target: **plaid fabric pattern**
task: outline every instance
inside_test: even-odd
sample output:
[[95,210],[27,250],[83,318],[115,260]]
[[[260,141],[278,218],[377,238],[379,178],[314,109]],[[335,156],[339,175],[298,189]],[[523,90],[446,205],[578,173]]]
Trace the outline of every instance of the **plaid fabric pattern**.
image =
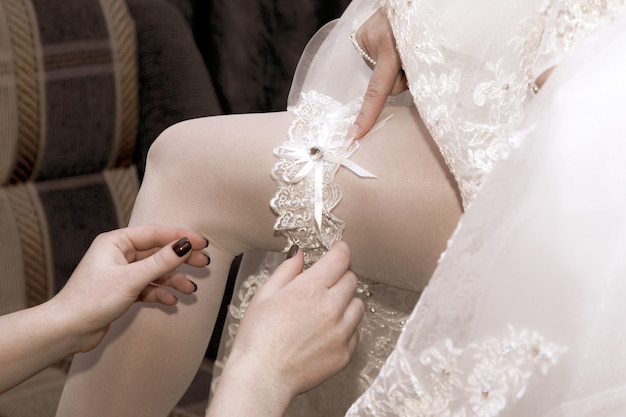
[[[132,161],[138,128],[138,72],[136,39],[134,22],[124,0],[0,0],[0,315],[45,302],[60,290],[97,234],[126,225],[139,187],[137,170]],[[53,416],[65,378],[68,362],[64,361],[0,397],[0,417]]]
[[0,112],[6,123],[0,124],[0,149],[9,149],[0,155],[0,180],[4,183],[16,183],[28,180],[42,180],[93,173],[104,169],[130,165],[137,131],[137,56],[133,21],[123,0],[64,0],[62,7],[54,0],[0,0],[0,13],[3,35],[0,44]]

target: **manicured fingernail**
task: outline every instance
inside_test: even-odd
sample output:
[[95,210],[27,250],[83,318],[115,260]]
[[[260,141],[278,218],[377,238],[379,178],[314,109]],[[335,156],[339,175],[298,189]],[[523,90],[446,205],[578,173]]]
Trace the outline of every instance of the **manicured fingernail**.
[[192,248],[192,247],[191,243],[187,237],[183,237],[172,245],[172,248],[177,255],[177,256],[182,257],[188,253]]
[[207,261],[206,265],[208,266],[211,262],[211,258],[207,255],[205,253],[205,255],[207,259]]
[[206,238],[204,238],[204,239],[206,243],[204,248],[207,248],[209,245],[209,240]]
[[298,245],[294,245],[296,244],[292,245],[286,255],[286,259],[289,259],[293,257],[297,254],[299,249]]
[[197,291],[198,287],[196,283],[190,280],[191,284],[195,287],[194,288],[193,292],[195,293]]

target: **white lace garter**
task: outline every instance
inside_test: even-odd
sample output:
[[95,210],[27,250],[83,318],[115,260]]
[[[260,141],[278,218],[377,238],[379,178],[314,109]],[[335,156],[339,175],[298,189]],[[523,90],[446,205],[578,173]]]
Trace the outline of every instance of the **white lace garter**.
[[278,188],[276,193],[269,203],[278,216],[273,229],[281,232],[288,240],[286,250],[295,243],[305,252],[305,265],[310,266],[329,249],[333,242],[342,238],[344,222],[331,213],[342,198],[342,191],[334,181],[335,174],[342,165],[362,178],[377,178],[373,174],[348,159],[358,148],[358,142],[346,139],[346,135],[352,126],[360,108],[361,100],[357,100],[345,105],[317,91],[301,93],[298,105],[287,109],[294,114],[294,119],[288,131],[288,141],[273,150],[279,160],[272,169],[271,176],[276,181]]

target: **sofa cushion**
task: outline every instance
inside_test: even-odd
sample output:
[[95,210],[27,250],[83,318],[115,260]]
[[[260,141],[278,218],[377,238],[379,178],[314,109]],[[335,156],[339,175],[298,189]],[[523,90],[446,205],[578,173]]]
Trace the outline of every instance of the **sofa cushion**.
[[49,179],[97,172],[103,169],[130,165],[136,138],[137,122],[137,69],[134,24],[124,1],[116,0],[63,0],[62,7],[57,1],[43,0],[0,0],[0,30],[3,34],[0,49],[0,112],[4,119],[0,127],[0,148],[10,150],[0,154],[0,183]]
[[99,173],[62,179],[37,182],[28,182],[0,188],[0,252],[0,269],[3,273],[0,282],[0,315],[22,308],[33,306],[45,301],[61,289],[96,235],[104,231],[114,229],[127,224],[139,185],[135,166],[111,170],[105,170]]

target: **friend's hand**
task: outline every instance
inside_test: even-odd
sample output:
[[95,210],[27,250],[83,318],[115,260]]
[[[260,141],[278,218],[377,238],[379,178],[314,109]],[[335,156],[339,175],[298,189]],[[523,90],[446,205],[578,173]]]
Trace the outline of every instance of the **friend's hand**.
[[[302,272],[304,260],[302,250],[280,265],[265,284],[253,297],[240,324],[232,349],[207,415],[212,416],[229,415],[233,416],[253,414],[271,416],[282,414],[294,396],[310,389],[342,370],[349,362],[358,342],[357,326],[364,314],[364,303],[354,296],[357,283],[356,276],[348,270],[350,259],[348,246],[343,242],[336,242],[329,252],[306,271]],[[242,389],[246,393],[245,400],[241,398]]]
[[92,349],[102,340],[110,324],[124,313],[137,301],[152,302],[170,306],[177,304],[177,299],[167,288],[186,294],[194,293],[196,285],[175,269],[184,263],[197,267],[205,267],[211,260],[201,250],[207,247],[208,241],[196,233],[178,228],[150,225],[145,225],[114,230],[97,236],[64,287],[50,302],[67,316],[68,323],[75,329],[80,337],[79,351],[86,351]]
[[364,101],[355,121],[354,126],[349,135],[356,140],[362,138],[374,124],[380,114],[389,95],[396,95],[408,89],[407,83],[391,26],[384,11],[379,8],[359,29],[355,35],[356,41],[367,54],[375,60],[376,64],[373,69],[371,78],[364,96]]

